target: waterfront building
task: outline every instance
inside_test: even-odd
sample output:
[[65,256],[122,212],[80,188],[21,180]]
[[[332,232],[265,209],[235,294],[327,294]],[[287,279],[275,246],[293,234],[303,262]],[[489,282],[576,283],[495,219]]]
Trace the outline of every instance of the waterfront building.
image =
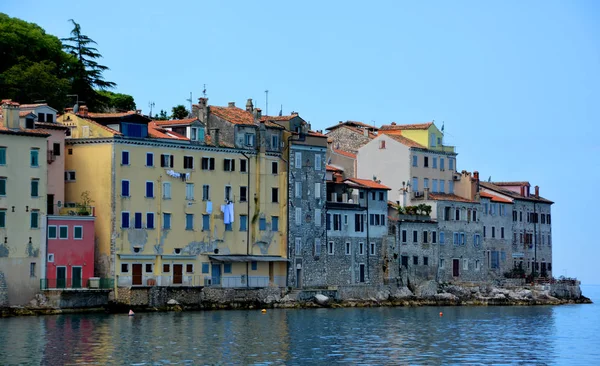
[[47,130],[35,127],[36,116],[29,113],[22,114],[25,118],[21,119],[20,107],[18,103],[3,99],[0,132],[0,305],[14,305],[28,303],[39,289],[40,278],[44,278],[45,268],[43,260],[46,256],[45,225],[47,209],[48,149],[48,137],[52,134]]
[[488,270],[490,276],[502,277],[505,273],[513,268],[513,261],[511,261],[513,233],[512,221],[513,201],[502,197],[490,191],[480,190],[481,218],[481,222],[483,226],[483,244],[485,261],[485,265]]
[[377,136],[378,128],[358,121],[349,121],[343,122],[341,121],[337,124],[326,128],[326,136],[331,139],[333,149],[354,154],[356,154],[359,149]]

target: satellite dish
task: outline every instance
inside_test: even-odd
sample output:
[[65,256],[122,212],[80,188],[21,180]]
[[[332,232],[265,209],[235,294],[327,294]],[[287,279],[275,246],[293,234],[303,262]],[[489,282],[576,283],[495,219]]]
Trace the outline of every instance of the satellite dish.
[[79,107],[78,103],[77,105],[76,103],[73,108],[73,112],[76,113],[78,113]]

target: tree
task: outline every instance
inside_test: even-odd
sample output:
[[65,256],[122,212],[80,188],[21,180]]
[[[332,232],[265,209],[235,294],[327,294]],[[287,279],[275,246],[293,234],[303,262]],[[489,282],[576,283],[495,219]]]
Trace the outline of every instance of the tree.
[[102,108],[105,112],[116,111],[128,111],[136,109],[136,105],[133,97],[129,95],[120,93],[115,93],[110,91],[102,90],[97,92],[106,100]]
[[62,39],[63,42],[68,42],[62,46],[66,51],[76,58],[76,62],[73,66],[71,73],[72,81],[72,93],[77,94],[80,100],[84,100],[88,106],[92,109],[101,107],[106,102],[105,97],[96,92],[96,88],[102,90],[114,88],[116,85],[114,82],[106,81],[103,76],[103,72],[109,69],[107,66],[101,65],[95,61],[103,56],[92,46],[98,44],[87,36],[82,34],[80,25],[70,18],[70,20],[74,27],[71,32],[71,37]]
[[187,109],[186,109],[184,105],[178,105],[172,108],[172,118],[175,119],[184,119],[188,117],[189,113]]
[[152,118],[155,120],[168,120],[168,116],[166,111],[164,110],[160,110],[160,112]]

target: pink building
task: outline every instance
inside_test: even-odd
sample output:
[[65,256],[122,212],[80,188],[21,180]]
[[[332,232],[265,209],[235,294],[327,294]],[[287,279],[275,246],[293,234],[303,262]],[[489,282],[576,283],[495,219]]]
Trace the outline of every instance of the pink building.
[[59,288],[88,288],[88,279],[94,276],[95,217],[91,216],[48,216],[47,240],[47,260],[46,283],[41,286],[46,289]]

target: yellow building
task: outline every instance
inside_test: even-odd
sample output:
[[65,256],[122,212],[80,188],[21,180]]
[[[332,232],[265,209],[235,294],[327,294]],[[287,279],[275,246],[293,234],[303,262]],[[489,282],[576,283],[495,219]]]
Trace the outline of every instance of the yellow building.
[[400,135],[413,141],[421,145],[430,150],[450,153],[454,152],[454,146],[445,146],[443,142],[443,133],[435,126],[434,122],[431,122],[415,124],[399,125],[393,122],[391,124],[382,126],[379,130],[380,134],[395,135]]
[[47,171],[47,139],[50,134],[36,128],[26,128],[25,121],[19,121],[19,103],[4,100],[2,104],[2,117],[0,127],[0,305],[14,305],[28,303],[39,290],[40,280],[45,274],[45,230]]
[[66,202],[77,202],[82,193],[88,191],[95,207],[97,248],[96,270],[99,277],[114,277],[118,286],[160,286],[183,285],[189,286],[262,287],[272,284],[284,287],[286,279],[287,246],[286,239],[286,177],[280,154],[262,152],[255,148],[239,148],[218,139],[218,133],[208,136],[204,123],[197,119],[153,122],[136,113],[95,114],[81,111],[77,114],[70,112],[60,117],[59,122],[71,127],[71,138],[67,142],[66,169],[75,178],[66,185]]

